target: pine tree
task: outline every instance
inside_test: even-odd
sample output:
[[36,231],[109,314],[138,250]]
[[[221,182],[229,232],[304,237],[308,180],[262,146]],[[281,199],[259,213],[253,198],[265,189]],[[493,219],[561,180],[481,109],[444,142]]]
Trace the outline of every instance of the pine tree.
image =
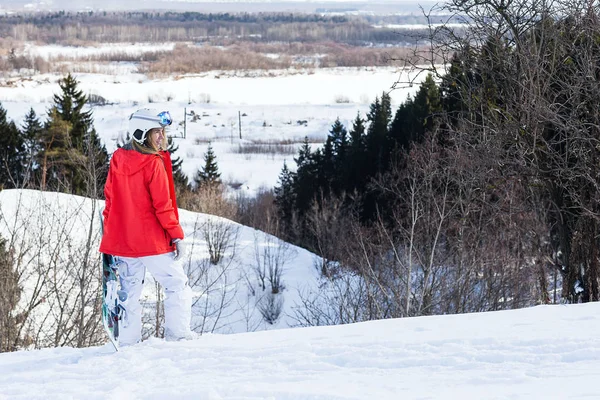
[[[442,104],[440,93],[440,91],[431,74],[429,74],[421,84],[419,90],[415,96],[414,101],[415,111],[420,132],[422,134],[433,129],[435,117],[440,113]],[[420,137],[415,139],[420,140]]]
[[189,182],[187,176],[183,173],[182,168],[182,164],[183,160],[179,157],[173,157],[173,154],[178,150],[179,146],[176,146],[172,137],[168,137],[168,146],[167,150],[171,155],[173,175],[174,183],[176,188],[181,191],[189,190]]
[[68,170],[64,177],[69,177],[69,181],[65,183],[64,188],[76,194],[98,196],[102,193],[101,189],[104,185],[109,158],[105,147],[99,139],[93,127],[92,110],[84,111],[88,101],[82,90],[78,89],[78,81],[70,74],[58,82],[62,93],[54,95],[54,108],[59,118],[68,123],[70,127],[68,138],[71,151],[67,152],[72,158],[63,165]]
[[375,176],[376,173],[384,171],[386,167],[388,149],[386,145],[388,130],[392,117],[391,108],[391,100],[389,94],[383,92],[381,99],[377,98],[370,108],[370,111],[367,117],[370,123],[367,132],[366,138],[367,156],[368,156],[366,168],[369,176]]
[[296,208],[301,217],[308,210],[315,195],[317,188],[315,184],[318,180],[318,164],[321,158],[320,151],[312,153],[307,137],[305,137],[303,144],[299,150],[298,157],[294,159],[297,165],[296,176],[294,182],[294,191],[296,195]]
[[365,131],[365,119],[361,118],[360,113],[356,113],[358,114],[353,122],[353,126],[350,132],[350,141],[349,145],[351,154],[360,154],[366,152]]
[[345,181],[344,177],[346,168],[348,167],[347,162],[349,146],[348,139],[348,133],[346,129],[339,119],[338,117],[332,126],[329,135],[332,143],[333,161],[332,184],[332,189],[334,193],[339,195],[341,192],[345,190]]
[[70,134],[70,138],[72,146],[77,149],[82,149],[84,144],[85,138],[89,131],[93,123],[92,114],[92,110],[84,111],[84,108],[87,104],[88,100],[82,90],[78,89],[78,81],[69,73],[67,76],[59,81],[59,86],[61,90],[61,94],[55,94],[53,97],[54,104],[61,119],[70,123],[72,127]]
[[16,126],[13,121],[8,122],[6,110],[0,104],[0,186],[7,188],[19,187],[23,185],[26,158],[25,155],[25,146],[23,138],[19,130]]
[[468,46],[461,54],[455,53],[451,59],[448,71],[444,76],[440,85],[440,92],[444,111],[450,116],[451,122],[455,122],[466,112],[467,106],[466,101],[471,93],[467,93],[469,74],[465,67],[463,58],[467,58],[467,54],[471,51]]
[[305,137],[302,145],[300,149],[299,150],[298,157],[293,159],[296,163],[298,168],[302,168],[302,166],[310,160],[311,152],[310,144],[308,140],[308,137]]
[[296,196],[294,190],[294,184],[295,174],[289,170],[285,162],[278,179],[278,182],[274,189],[275,199],[275,203],[282,226],[282,230],[287,239],[293,237],[293,219],[295,204],[295,200]]
[[398,108],[390,129],[389,138],[390,136],[389,149],[399,148],[409,151],[412,143],[421,142],[427,132],[431,132],[434,128],[436,116],[442,111],[442,99],[440,91],[431,74],[430,73],[422,83],[417,93],[413,99],[409,99]]
[[333,151],[336,157],[341,159],[345,158],[347,150],[348,144],[348,134],[346,129],[340,121],[338,117],[332,126],[331,130],[329,132],[329,136],[331,137],[333,146]]
[[317,150],[315,157],[316,168],[318,179],[318,189],[317,193],[321,192],[326,196],[331,192],[331,188],[335,177],[335,160],[333,140],[331,136],[329,136],[326,141],[322,151]]
[[366,157],[366,146],[365,125],[365,121],[358,113],[354,121],[350,134],[350,139],[348,155],[346,166],[343,168],[345,177],[344,189],[348,194],[356,190],[362,191],[366,180],[366,171],[365,167]]
[[216,185],[221,183],[220,178],[220,174],[218,168],[216,157],[211,144],[209,143],[208,149],[204,156],[205,165],[199,170],[197,172],[194,178],[197,188],[207,184],[212,185]]
[[421,135],[416,132],[421,130],[414,115],[414,106],[412,98],[409,96],[403,104],[402,103],[396,112],[395,116],[390,128],[389,136],[394,147],[408,151],[410,150],[410,145]]
[[36,173],[39,172],[39,165],[36,161],[39,153],[42,149],[40,141],[39,141],[43,131],[43,127],[32,107],[26,116],[22,128],[22,132],[24,140],[26,157],[25,161],[26,173],[24,178],[26,182],[30,182],[33,183]]
[[72,171],[71,164],[73,158],[70,147],[69,132],[71,128],[71,124],[61,118],[55,107],[49,110],[49,118],[44,127],[39,138],[39,143],[41,150],[38,154],[38,160],[41,170],[41,189],[61,190],[70,189],[71,175]]

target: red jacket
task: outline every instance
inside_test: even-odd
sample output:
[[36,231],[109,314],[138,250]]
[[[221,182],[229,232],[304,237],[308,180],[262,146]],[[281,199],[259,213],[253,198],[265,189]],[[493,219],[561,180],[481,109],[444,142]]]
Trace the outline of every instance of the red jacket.
[[160,152],[160,155],[144,154],[132,149],[128,150],[121,148],[115,151],[111,159],[107,180],[104,190],[106,200],[103,214],[104,222],[104,230],[99,252],[116,256],[139,257],[162,254],[174,251],[172,239],[184,239],[184,233],[179,223],[172,172],[171,160],[168,152]]

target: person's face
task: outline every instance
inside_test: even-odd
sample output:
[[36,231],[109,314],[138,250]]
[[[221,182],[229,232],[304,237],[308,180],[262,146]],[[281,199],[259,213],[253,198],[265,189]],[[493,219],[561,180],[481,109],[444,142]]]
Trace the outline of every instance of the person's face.
[[164,129],[162,128],[154,128],[149,132],[149,136],[150,142],[156,149],[160,148],[163,142],[164,138]]

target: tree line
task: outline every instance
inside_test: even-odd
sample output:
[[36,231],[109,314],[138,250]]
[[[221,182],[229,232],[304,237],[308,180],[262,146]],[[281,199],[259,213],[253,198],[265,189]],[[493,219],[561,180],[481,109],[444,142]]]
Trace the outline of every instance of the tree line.
[[[313,151],[306,141],[295,159],[295,172],[284,166],[274,193],[283,237],[323,256],[319,269],[336,291],[329,300],[339,305],[337,319],[327,315],[327,319],[345,323],[365,319],[506,309],[556,302],[586,302],[599,300],[600,168],[600,114],[597,105],[600,100],[600,17],[597,9],[584,2],[569,2],[566,14],[556,12],[557,3],[547,6],[534,2],[515,6],[492,0],[483,2],[455,1],[448,8],[469,15],[473,22],[464,36],[456,36],[449,30],[432,32],[433,51],[447,60],[442,71],[430,62],[427,76],[417,93],[393,112],[387,92],[376,99],[366,116],[358,115],[349,129],[335,120],[323,147]],[[302,315],[305,325],[324,318],[323,309],[336,310],[306,299],[315,312]]]
[[[423,31],[405,30],[397,28],[375,27],[368,21],[360,17],[322,16],[317,14],[265,13],[214,14],[162,12],[118,12],[100,13],[88,12],[71,13],[62,11],[55,13],[0,15],[0,36],[6,40],[33,41],[48,43],[55,43],[79,41],[96,42],[123,42],[190,41],[194,42],[244,40],[255,42],[269,42],[280,41],[303,42],[331,41],[356,45],[371,45],[375,43],[385,43],[403,46],[423,37]],[[414,23],[415,17],[411,16],[407,21]],[[423,24],[427,21],[426,17],[421,17]]]

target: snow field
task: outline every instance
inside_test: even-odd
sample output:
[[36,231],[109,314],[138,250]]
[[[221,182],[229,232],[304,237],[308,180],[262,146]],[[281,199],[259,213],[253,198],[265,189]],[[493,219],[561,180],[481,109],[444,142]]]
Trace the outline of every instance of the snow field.
[[462,315],[423,317],[369,322],[349,325],[272,331],[230,335],[205,335],[195,341],[171,343],[156,339],[113,353],[108,346],[83,349],[60,348],[0,355],[0,398],[21,399],[109,398],[128,399],[333,399],[565,399],[599,398],[596,383],[600,375],[600,341],[597,334],[600,327],[600,304],[542,306],[521,310]]
[[[323,143],[336,117],[349,129],[358,113],[365,119],[371,102],[384,91],[389,91],[394,81],[409,79],[394,68],[336,68],[326,70],[306,71],[291,75],[279,70],[271,76],[241,77],[239,73],[213,72],[196,76],[186,76],[154,80],[140,74],[114,75],[90,74],[75,74],[84,92],[104,97],[109,105],[93,107],[95,127],[110,153],[116,149],[118,140],[126,137],[128,116],[137,109],[145,107],[170,111],[175,123],[168,129],[168,134],[178,137],[175,141],[179,148],[175,155],[183,159],[182,170],[190,179],[204,163],[203,156],[211,140],[224,181],[238,184],[248,195],[253,195],[262,187],[273,188],[284,162],[294,170],[293,156],[306,136],[313,144],[313,150]],[[31,106],[43,120],[52,103],[52,96],[59,91],[57,76],[45,75],[26,80],[13,80],[0,86],[0,101],[11,119],[20,125]],[[282,154],[258,154],[240,153],[238,148],[247,144],[268,143],[288,143],[291,148]],[[390,91],[394,108],[416,91],[417,86]],[[178,138],[183,136],[184,110],[188,111],[186,139]],[[194,123],[191,111],[200,117]],[[239,140],[240,118],[242,135]]]

